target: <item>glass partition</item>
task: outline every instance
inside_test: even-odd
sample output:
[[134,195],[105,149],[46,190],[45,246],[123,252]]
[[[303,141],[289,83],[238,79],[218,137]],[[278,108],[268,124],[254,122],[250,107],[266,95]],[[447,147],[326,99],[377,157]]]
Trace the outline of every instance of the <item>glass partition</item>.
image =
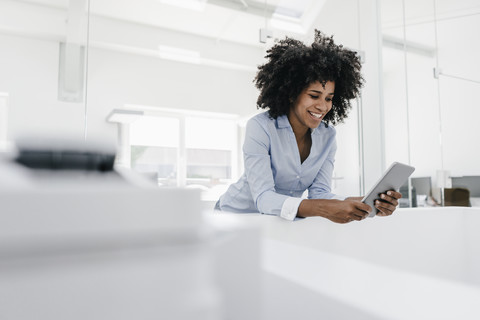
[[386,161],[403,161],[416,167],[414,178],[430,178],[432,188],[427,198],[421,194],[413,194],[411,199],[419,205],[434,205],[443,203],[440,190],[452,187],[451,177],[480,175],[480,169],[477,164],[480,159],[480,153],[468,143],[478,131],[474,119],[480,114],[475,105],[475,93],[480,87],[479,75],[480,65],[476,62],[480,47],[480,41],[473,35],[480,25],[480,5],[472,1],[402,0],[382,1],[383,65],[386,150]]
[[[359,51],[363,58],[366,83],[361,99],[354,101],[350,115],[346,122],[337,126],[338,146],[333,191],[346,196],[360,194],[378,178],[384,166],[382,162],[383,146],[378,71],[377,2],[352,0],[297,1],[229,0],[202,1],[194,0],[174,1],[144,0],[141,5],[136,1],[82,0],[48,0],[16,1],[2,0],[0,4],[0,116],[0,145],[6,146],[5,140],[14,140],[16,136],[42,134],[51,137],[71,137],[88,141],[107,140],[119,146],[120,164],[146,172],[159,164],[151,164],[151,156],[162,158],[163,176],[175,177],[176,184],[210,185],[199,181],[208,177],[216,181],[234,181],[242,172],[242,123],[257,112],[256,103],[258,92],[252,82],[258,66],[264,62],[265,53],[275,40],[290,36],[308,43],[313,40],[314,29],[319,29],[347,47]],[[191,115],[223,121],[214,133],[201,132],[210,140],[208,145],[188,146],[186,136],[180,140],[186,144],[177,148],[157,144],[170,137],[170,131],[159,133],[152,130],[148,139],[157,141],[155,148],[174,148],[164,154],[158,150],[147,151],[135,136],[147,127],[142,127],[142,117],[157,117],[159,109],[180,112],[182,116],[179,126],[187,126]],[[211,137],[222,135],[233,141],[228,148]],[[126,111],[118,121],[108,117],[114,109]],[[183,128],[180,135],[187,135],[189,128]],[[205,124],[205,130],[211,130],[213,125]],[[199,168],[211,168],[211,173]]]
[[[162,139],[179,139],[179,147],[171,150],[168,157],[157,155],[159,159],[168,159],[168,175],[163,168],[160,174],[158,166],[146,157],[155,153],[135,142],[137,133],[147,130],[143,119],[127,120],[119,124],[128,135],[120,135],[119,145],[131,145],[132,149],[125,152],[126,158],[120,162],[145,173],[148,169],[154,175],[156,170],[161,185],[186,185],[217,189],[216,196],[221,193],[220,186],[225,187],[241,175],[243,168],[241,147],[245,120],[260,111],[256,109],[257,91],[253,83],[258,65],[263,63],[266,51],[275,40],[289,36],[308,42],[312,42],[315,28],[334,36],[336,41],[361,52],[358,27],[359,23],[358,1],[296,1],[266,2],[262,0],[236,1],[167,1],[149,0],[140,5],[134,0],[112,3],[100,0],[91,0],[88,92],[90,116],[89,125],[90,137],[100,131],[115,139],[117,127],[104,120],[112,109],[141,110],[145,117],[163,117],[172,116],[180,119],[179,130],[165,130],[165,126],[149,131],[150,139],[157,141],[148,148],[164,148],[158,145]],[[335,192],[347,195],[360,194],[359,125],[359,111],[355,100],[348,120],[337,127],[338,141],[337,160],[333,186]],[[333,15],[341,11],[344,17],[341,22]],[[168,184],[163,176],[169,176]]]
[[2,100],[0,115],[3,119],[0,123],[0,137],[3,147],[20,137],[25,139],[36,140],[43,136],[50,137],[69,137],[80,140],[84,139],[86,127],[86,68],[87,54],[88,0],[43,0],[41,1],[0,1],[0,96]]

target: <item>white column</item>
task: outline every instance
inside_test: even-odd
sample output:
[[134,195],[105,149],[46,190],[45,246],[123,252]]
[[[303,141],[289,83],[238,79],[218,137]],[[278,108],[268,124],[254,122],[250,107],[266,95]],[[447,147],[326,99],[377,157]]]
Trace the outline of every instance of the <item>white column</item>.
[[362,91],[363,129],[364,173],[364,181],[366,190],[376,182],[386,167],[385,160],[384,122],[383,109],[382,63],[381,43],[382,39],[380,15],[380,0],[359,0],[359,25],[360,49],[366,53],[362,71],[366,82]]
[[130,137],[130,127],[129,123],[117,123],[118,129],[118,138],[117,145],[118,147],[116,161],[116,165],[119,166],[129,168],[131,167],[131,160]]

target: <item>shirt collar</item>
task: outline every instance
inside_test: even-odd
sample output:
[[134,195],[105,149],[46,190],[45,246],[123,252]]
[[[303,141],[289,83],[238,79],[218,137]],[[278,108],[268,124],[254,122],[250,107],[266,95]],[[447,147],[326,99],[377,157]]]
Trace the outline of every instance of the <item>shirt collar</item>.
[[291,127],[291,126],[288,119],[287,115],[284,115],[277,117],[277,126],[280,130],[282,128],[286,128]]
[[[285,115],[277,117],[276,122],[277,120],[277,126],[279,129],[286,128],[291,128],[290,122],[289,121],[287,115]],[[317,130],[317,128],[313,128],[315,129],[311,129],[311,134],[314,134]],[[322,121],[319,126],[324,125],[323,121]]]

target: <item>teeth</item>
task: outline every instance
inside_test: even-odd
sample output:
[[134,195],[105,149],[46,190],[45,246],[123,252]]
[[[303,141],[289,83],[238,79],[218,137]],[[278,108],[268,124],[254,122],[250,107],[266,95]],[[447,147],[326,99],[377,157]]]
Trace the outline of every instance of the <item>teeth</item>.
[[324,115],[322,114],[321,114],[310,112],[310,114],[317,118],[320,118]]

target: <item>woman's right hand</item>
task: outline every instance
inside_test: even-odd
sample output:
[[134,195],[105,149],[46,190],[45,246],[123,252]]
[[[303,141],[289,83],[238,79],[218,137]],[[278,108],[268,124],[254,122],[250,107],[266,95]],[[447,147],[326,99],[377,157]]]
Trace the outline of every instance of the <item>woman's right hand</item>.
[[299,207],[297,216],[302,217],[317,216],[321,216],[337,223],[345,223],[362,220],[366,217],[372,209],[369,205],[362,203],[359,199],[353,198],[347,198],[346,200],[324,199],[306,199],[301,202]]

